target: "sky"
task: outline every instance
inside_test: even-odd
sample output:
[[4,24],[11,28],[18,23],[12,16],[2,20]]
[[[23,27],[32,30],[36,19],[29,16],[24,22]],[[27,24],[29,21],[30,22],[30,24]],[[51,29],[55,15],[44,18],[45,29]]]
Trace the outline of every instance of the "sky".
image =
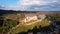
[[15,10],[28,11],[60,11],[60,0],[0,0],[0,9],[9,10]]

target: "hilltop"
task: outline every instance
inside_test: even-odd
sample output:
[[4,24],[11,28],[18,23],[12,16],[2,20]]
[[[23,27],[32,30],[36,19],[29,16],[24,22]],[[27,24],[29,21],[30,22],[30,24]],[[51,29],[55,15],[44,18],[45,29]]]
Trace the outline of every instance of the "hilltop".
[[[3,33],[3,34],[10,34],[11,33],[11,34],[15,34],[20,32],[27,32],[28,30],[32,30],[36,26],[39,29],[39,26],[41,26],[42,28],[50,25],[52,21],[54,22],[55,20],[56,22],[59,21],[58,16],[60,18],[59,15],[60,15],[60,13],[59,12],[43,12],[41,11],[39,12],[39,11],[12,11],[12,10],[0,10],[0,24],[2,23],[2,25],[0,25],[1,27],[0,27],[0,30],[2,30],[1,33]],[[3,29],[3,30],[2,29]]]

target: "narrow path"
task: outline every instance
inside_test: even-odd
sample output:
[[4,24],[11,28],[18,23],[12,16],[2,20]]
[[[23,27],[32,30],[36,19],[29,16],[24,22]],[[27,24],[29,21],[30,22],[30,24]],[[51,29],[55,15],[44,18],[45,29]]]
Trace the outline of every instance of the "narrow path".
[[7,34],[11,34],[9,33],[14,29],[15,29],[21,25],[20,22],[19,24],[11,29]]
[[[19,23],[19,24],[11,29],[7,34],[10,34],[13,29],[15,29],[21,25],[21,23]],[[27,23],[23,25],[30,25],[43,20],[44,19],[39,19],[41,20],[38,20],[34,22],[27,24]]]

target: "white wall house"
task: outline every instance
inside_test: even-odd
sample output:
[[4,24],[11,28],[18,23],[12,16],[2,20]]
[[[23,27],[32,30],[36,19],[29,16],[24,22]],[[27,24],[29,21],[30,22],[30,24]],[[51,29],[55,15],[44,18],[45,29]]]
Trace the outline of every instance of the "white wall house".
[[[25,16],[25,19],[23,19],[23,22],[28,22],[36,20],[40,20],[45,18],[47,16],[43,15],[37,15],[39,16],[33,15],[35,16]],[[38,19],[39,18],[41,19]]]
[[27,16],[24,20],[24,22],[28,22],[32,20],[37,20],[37,16]]

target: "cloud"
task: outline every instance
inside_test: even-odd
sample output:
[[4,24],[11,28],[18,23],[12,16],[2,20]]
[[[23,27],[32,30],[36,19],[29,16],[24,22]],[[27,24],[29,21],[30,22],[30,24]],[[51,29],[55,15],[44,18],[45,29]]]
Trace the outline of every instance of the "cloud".
[[[17,5],[13,5],[15,4],[8,6],[4,6],[6,7],[2,9],[12,10],[16,10],[27,11],[25,10],[30,11],[40,11],[45,10],[43,11],[48,10],[59,10],[60,8],[60,7],[57,6],[60,6],[60,0],[18,0]],[[1,5],[2,5],[2,4],[1,3]],[[57,5],[56,6],[56,4],[57,4]]]
[[58,2],[58,0],[20,0],[21,5],[45,5]]
[[60,5],[58,4],[52,4],[50,5],[44,5],[40,6],[36,5],[31,6],[29,10],[38,11],[59,11],[60,9]]
[[21,0],[21,4],[24,5],[29,5],[40,4],[40,1],[36,0]]
[[[45,9],[47,10],[49,9],[49,10],[51,10],[50,8],[50,6],[53,7],[53,5],[56,7],[56,9],[54,8],[52,10],[54,9],[54,10],[58,9],[59,7],[57,7],[55,6],[55,4],[58,4],[59,5],[60,2],[59,2],[60,0],[20,0],[20,4],[22,8],[25,8],[21,10],[30,10],[31,11],[32,10],[33,11],[34,10],[34,11],[37,11],[40,10],[41,11],[41,8],[43,11]],[[47,9],[47,5],[49,6],[48,9]],[[34,6],[36,6],[34,7]],[[28,7],[27,7],[28,6]],[[33,7],[32,6],[33,6]],[[26,8],[26,9],[25,9]]]

